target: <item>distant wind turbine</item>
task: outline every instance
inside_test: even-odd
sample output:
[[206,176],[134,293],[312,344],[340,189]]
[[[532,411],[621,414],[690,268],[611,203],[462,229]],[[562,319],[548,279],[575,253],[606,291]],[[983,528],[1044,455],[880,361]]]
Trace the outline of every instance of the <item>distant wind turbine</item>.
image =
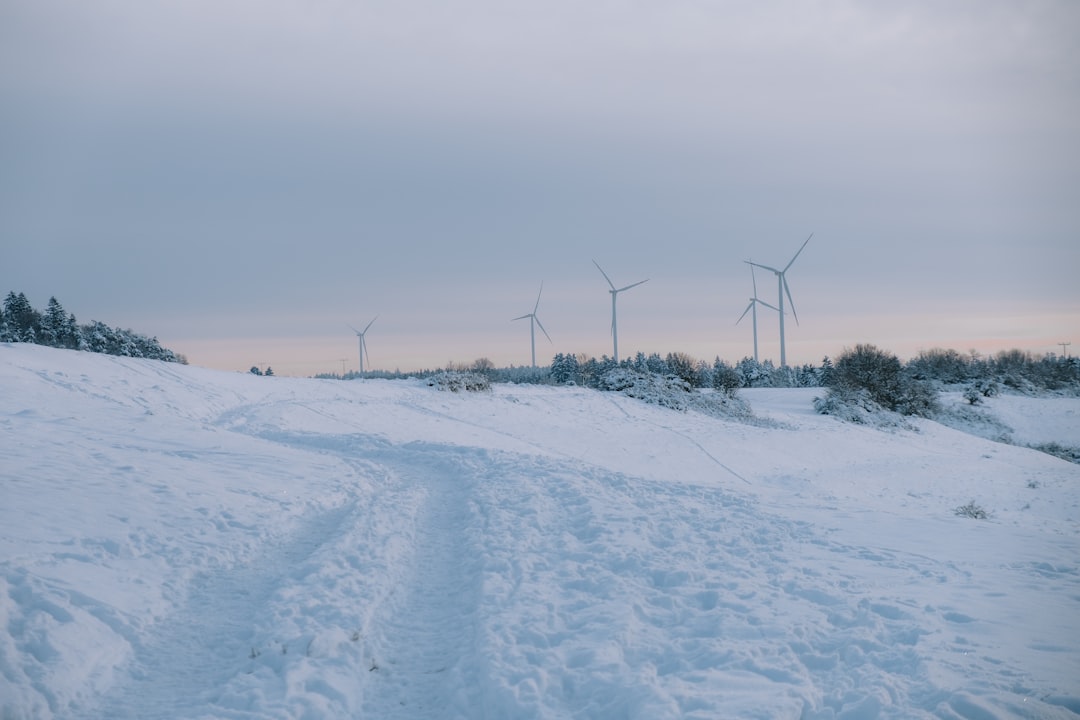
[[758,267],[772,271],[778,277],[778,294],[779,298],[778,305],[780,336],[780,367],[786,367],[785,329],[784,322],[785,315],[784,310],[784,297],[786,293],[794,317],[798,325],[797,315],[786,279],[786,273],[806,246],[814,234],[811,234],[788,263],[783,270],[748,261],[744,261],[754,267]]
[[539,320],[536,314],[542,292],[543,282],[541,282],[540,288],[534,308],[533,312],[513,319],[515,321],[528,318],[530,320],[531,352],[532,365],[535,369],[536,365],[535,344],[535,327],[539,326],[542,331],[551,343],[551,339]]
[[611,288],[609,291],[612,297],[612,318],[611,331],[613,339],[613,360],[618,363],[617,319],[616,314],[617,294],[648,281],[648,279],[640,281],[624,287],[616,289],[610,279],[596,261],[592,260],[605,278]]
[[[367,353],[365,334],[378,317],[378,315],[367,324],[363,331],[357,330],[350,325],[347,326],[354,331],[358,338],[359,348],[359,371],[362,375],[364,371],[364,359]],[[369,363],[370,365],[370,360],[368,356]]]
[[737,321],[736,326],[740,322],[747,313],[752,311],[754,358],[755,362],[759,361],[758,350],[758,340],[757,325],[756,306],[760,304],[772,309],[778,310],[778,308],[758,298],[756,292],[756,279],[754,275],[753,265],[751,265],[752,280],[754,293],[750,300],[748,305]]

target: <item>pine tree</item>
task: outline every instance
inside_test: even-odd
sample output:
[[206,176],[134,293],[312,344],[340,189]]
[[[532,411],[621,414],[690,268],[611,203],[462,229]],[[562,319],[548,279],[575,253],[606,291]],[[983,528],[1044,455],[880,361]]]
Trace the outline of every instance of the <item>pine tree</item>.
[[65,337],[68,343],[67,347],[79,350],[85,350],[86,346],[82,331],[73,313],[69,313],[67,320],[67,325],[65,331]]
[[646,359],[646,365],[648,372],[655,374],[666,376],[671,374],[671,368],[658,353],[651,353]]
[[68,347],[65,338],[67,331],[67,314],[55,296],[51,296],[49,300],[46,311],[41,322],[41,342],[52,347]]
[[828,387],[832,385],[833,381],[833,375],[834,367],[831,360],[828,356],[824,356],[819,373],[819,382],[821,386]]
[[29,302],[24,293],[15,294],[12,290],[6,298],[4,304],[4,314],[7,319],[14,342],[37,342],[40,329],[40,315]]

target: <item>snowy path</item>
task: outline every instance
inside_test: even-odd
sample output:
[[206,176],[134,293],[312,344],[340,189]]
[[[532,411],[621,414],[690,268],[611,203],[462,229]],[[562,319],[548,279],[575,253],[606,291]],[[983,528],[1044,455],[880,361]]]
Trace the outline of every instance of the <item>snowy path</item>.
[[477,615],[481,584],[474,540],[476,520],[473,513],[467,468],[460,468],[456,458],[419,450],[421,457],[431,457],[431,462],[419,466],[395,464],[394,471],[423,489],[423,498],[415,518],[415,536],[409,556],[402,558],[404,567],[399,583],[369,623],[372,663],[362,714],[369,717],[445,718],[455,706],[466,712],[471,705],[469,697],[459,697],[463,688],[477,687],[475,642],[478,626]]

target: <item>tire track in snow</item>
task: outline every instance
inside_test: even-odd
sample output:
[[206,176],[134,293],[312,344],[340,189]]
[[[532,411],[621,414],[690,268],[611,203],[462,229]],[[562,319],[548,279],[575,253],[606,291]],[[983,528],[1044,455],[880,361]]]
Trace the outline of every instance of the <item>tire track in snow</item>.
[[393,453],[376,457],[404,484],[416,484],[426,495],[414,519],[412,556],[407,559],[397,587],[373,615],[367,626],[368,648],[372,658],[362,709],[364,717],[441,718],[470,715],[471,699],[460,695],[464,688],[475,688],[477,615],[481,589],[480,561],[473,542],[477,526],[471,486],[476,476],[474,451],[440,446],[423,447],[413,443],[407,447],[407,463]]

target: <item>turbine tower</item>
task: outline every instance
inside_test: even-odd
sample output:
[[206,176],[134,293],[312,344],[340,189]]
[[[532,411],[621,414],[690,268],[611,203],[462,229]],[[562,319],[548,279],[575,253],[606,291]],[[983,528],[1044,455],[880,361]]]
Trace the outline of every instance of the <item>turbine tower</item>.
[[784,321],[785,316],[784,309],[784,297],[786,293],[794,317],[798,325],[797,315],[786,279],[786,273],[806,246],[814,234],[811,234],[788,263],[782,270],[749,261],[744,261],[754,267],[759,267],[773,272],[778,277],[778,303],[780,338],[780,367],[786,367],[785,330]]
[[515,321],[528,318],[530,321],[531,351],[532,367],[537,367],[536,363],[535,348],[535,327],[538,325],[550,342],[552,342],[550,337],[539,320],[536,314],[542,292],[543,282],[541,282],[540,288],[534,308],[533,312],[513,319]]
[[754,359],[757,363],[759,359],[758,352],[758,340],[757,325],[756,306],[760,304],[772,309],[778,310],[778,308],[758,298],[756,294],[756,279],[754,276],[753,266],[751,266],[752,280],[754,293],[750,300],[748,305],[736,323],[736,325],[740,323],[747,313],[752,311],[753,336],[754,350]]
[[359,345],[359,371],[362,375],[364,371],[364,359],[367,354],[365,335],[368,330],[378,317],[378,315],[367,324],[363,331],[357,330],[350,325],[347,326],[354,331],[357,336]]
[[618,346],[617,335],[616,304],[618,292],[619,293],[649,281],[646,279],[621,288],[616,289],[610,279],[596,261],[592,260],[605,278],[611,288],[609,291],[612,297],[612,320],[611,329],[613,340],[613,357],[615,362],[618,363]]

